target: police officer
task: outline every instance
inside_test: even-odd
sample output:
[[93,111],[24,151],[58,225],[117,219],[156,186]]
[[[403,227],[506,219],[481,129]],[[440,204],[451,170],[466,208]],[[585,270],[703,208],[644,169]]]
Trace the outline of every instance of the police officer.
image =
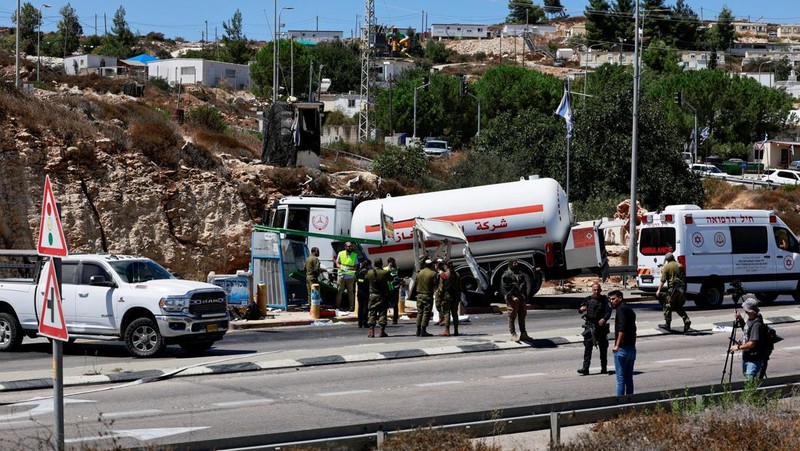
[[433,261],[429,259],[424,261],[424,268],[420,270],[412,287],[409,299],[416,299],[417,307],[417,336],[426,337],[433,335],[426,330],[431,318],[433,303],[433,295],[435,291],[437,274],[433,269]]
[[661,270],[661,280],[656,293],[657,298],[666,282],[668,285],[667,298],[664,303],[663,312],[665,323],[658,326],[666,330],[671,330],[672,311],[676,312],[683,320],[684,324],[684,333],[690,331],[691,322],[683,307],[685,303],[685,293],[684,270],[683,266],[676,261],[672,252],[668,252],[665,256],[666,263]]
[[[351,312],[355,310],[355,288],[356,272],[358,264],[358,257],[351,242],[345,242],[345,249],[338,253],[334,262],[335,266],[338,270],[338,286],[336,298],[336,306],[339,310]],[[342,305],[342,292],[347,291],[349,301],[348,305]]]
[[[501,290],[507,304],[509,327],[511,341],[530,341],[530,338],[526,332],[526,324],[525,320],[527,312],[527,283],[524,275],[522,274],[517,260],[511,260],[508,267],[501,277]],[[515,329],[515,322],[518,318],[520,333],[518,338]]]
[[602,292],[600,284],[596,282],[591,285],[592,294],[584,299],[579,308],[579,312],[583,314],[585,321],[583,336],[584,338],[584,355],[582,367],[576,371],[582,375],[588,375],[593,346],[597,346],[600,352],[601,374],[607,374],[607,353],[609,344],[608,339],[609,327],[608,322],[612,312],[608,299]]
[[376,322],[380,327],[379,337],[389,337],[385,330],[387,322],[387,315],[388,303],[387,299],[388,293],[388,284],[390,276],[390,272],[382,268],[382,259],[377,258],[373,268],[367,270],[366,279],[369,284],[369,293],[368,324],[369,330],[368,337],[373,338],[375,335],[375,328]]

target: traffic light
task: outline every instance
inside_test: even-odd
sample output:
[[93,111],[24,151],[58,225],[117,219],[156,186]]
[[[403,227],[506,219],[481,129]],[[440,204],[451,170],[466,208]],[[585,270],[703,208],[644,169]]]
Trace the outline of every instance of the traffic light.
[[682,92],[675,92],[674,95],[674,99],[675,103],[679,106],[682,106],[683,102],[682,96]]
[[467,77],[463,76],[460,79],[460,95],[462,96],[466,96],[467,92],[467,85],[466,78]]
[[428,92],[429,90],[429,84],[430,80],[428,76],[423,76],[423,87],[425,92]]

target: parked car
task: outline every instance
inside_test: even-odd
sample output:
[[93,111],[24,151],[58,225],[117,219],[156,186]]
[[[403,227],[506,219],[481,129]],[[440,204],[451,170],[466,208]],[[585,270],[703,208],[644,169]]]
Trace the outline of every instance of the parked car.
[[722,164],[723,162],[722,158],[721,158],[717,156],[714,155],[706,157],[704,163],[707,164],[713,165],[721,169]]
[[727,178],[729,174],[723,172],[715,166],[710,164],[692,164],[690,168],[694,172],[706,177],[723,178]]
[[732,158],[723,162],[721,168],[723,171],[731,175],[741,175],[743,171],[743,165],[746,169],[747,164],[744,160],[737,158]]
[[423,150],[426,156],[435,157],[440,157],[449,156],[451,153],[451,149],[447,141],[437,140],[427,140],[424,146]]
[[553,66],[556,67],[565,67],[565,61],[561,59],[557,59],[556,61],[555,59]]
[[790,162],[788,166],[788,169],[793,170],[800,170],[800,160],[796,160],[791,162]]
[[764,180],[775,184],[784,185],[796,185],[800,184],[800,171],[786,170],[777,169],[779,170],[775,170],[765,177]]
[[693,164],[694,160],[691,152],[683,152],[681,153],[683,161],[690,167]]

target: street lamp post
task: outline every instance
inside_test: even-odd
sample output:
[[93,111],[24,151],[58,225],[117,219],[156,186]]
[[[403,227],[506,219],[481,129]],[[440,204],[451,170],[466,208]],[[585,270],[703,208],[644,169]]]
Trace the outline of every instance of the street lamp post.
[[[761,69],[763,65],[767,63],[771,63],[771,60],[766,60],[759,64],[758,69],[758,78],[759,84],[762,84],[761,73]],[[770,88],[772,84],[771,79],[770,78]]]
[[[281,8],[278,14],[276,25],[276,38],[275,43],[276,51],[275,70],[276,75],[280,69],[280,29],[282,28],[281,17],[283,10],[293,10],[293,7],[281,7]],[[277,82],[278,84],[281,77],[276,77]],[[277,83],[275,89],[277,90]],[[277,94],[275,97],[277,98]]]
[[638,123],[640,63],[639,59],[640,47],[639,18],[640,14],[640,9],[639,0],[635,0],[634,53],[633,97],[632,126],[631,174],[631,189],[629,213],[629,243],[630,241],[629,250],[628,265],[635,266],[637,253],[636,250],[636,221],[638,212],[636,195],[637,193],[637,164],[638,142]]
[[[37,40],[37,82],[41,81],[40,80],[40,45],[41,37],[42,15],[42,8],[50,8],[50,4],[42,3],[39,8],[39,14]],[[19,24],[19,17],[18,22]]]

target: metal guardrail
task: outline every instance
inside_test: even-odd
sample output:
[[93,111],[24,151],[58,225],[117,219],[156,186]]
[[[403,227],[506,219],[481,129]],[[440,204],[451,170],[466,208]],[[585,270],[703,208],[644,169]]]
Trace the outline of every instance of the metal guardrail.
[[342,150],[326,148],[327,151],[334,153],[334,161],[338,161],[340,154],[348,158],[356,160],[359,167],[368,169],[372,168],[373,160],[360,155],[348,152]]
[[[727,387],[718,384],[658,392],[652,392],[620,397],[609,397],[487,411],[470,412],[392,421],[351,425],[211,440],[170,445],[170,449],[207,449],[230,450],[240,448],[268,450],[278,450],[293,446],[313,446],[325,449],[365,449],[377,447],[390,435],[407,433],[419,428],[436,428],[467,432],[474,438],[478,438],[550,429],[552,442],[559,443],[561,427],[590,424],[613,419],[624,413],[652,410],[658,407],[669,408],[677,402],[683,403],[690,402],[703,406],[710,400],[722,397],[740,397],[744,389],[744,382],[736,382]],[[800,375],[766,379],[758,391],[769,397],[789,397],[797,392]]]

